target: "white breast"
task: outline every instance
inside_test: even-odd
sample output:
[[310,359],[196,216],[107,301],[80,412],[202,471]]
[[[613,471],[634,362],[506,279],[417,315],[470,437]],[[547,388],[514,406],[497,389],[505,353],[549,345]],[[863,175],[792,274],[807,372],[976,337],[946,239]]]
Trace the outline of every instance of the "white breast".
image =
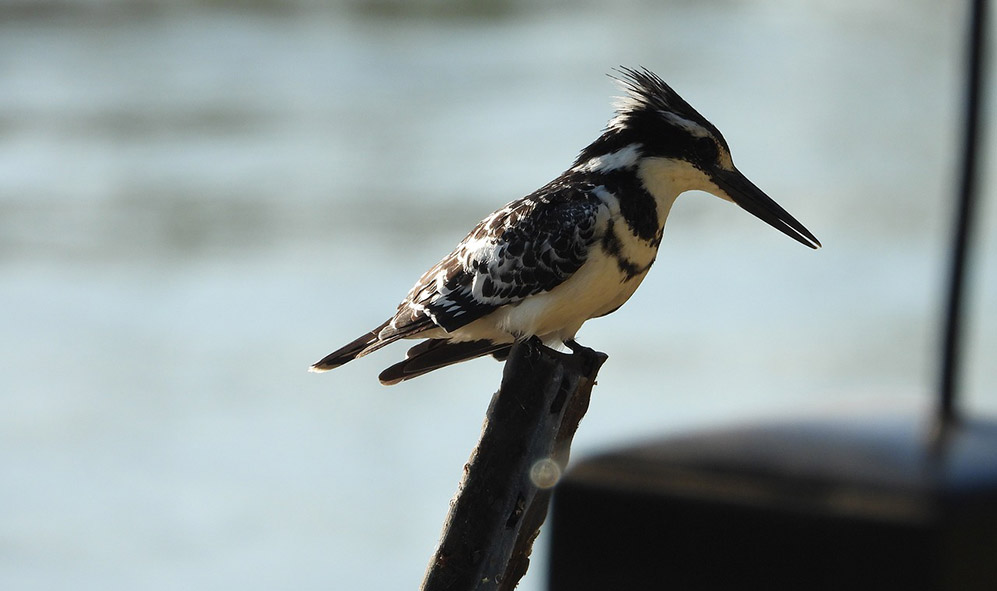
[[[519,337],[540,336],[545,342],[554,343],[572,339],[586,320],[609,313],[619,307],[630,298],[646,275],[647,270],[630,278],[620,269],[616,259],[606,254],[599,245],[595,243],[586,261],[572,276],[550,291],[530,296],[517,304],[506,306],[462,328],[449,336],[456,340],[471,340],[486,339],[498,342],[511,342]],[[626,225],[619,221],[614,223],[620,233],[626,252],[642,257],[636,260],[643,266],[653,261],[656,249],[630,244],[634,238],[625,230]]]

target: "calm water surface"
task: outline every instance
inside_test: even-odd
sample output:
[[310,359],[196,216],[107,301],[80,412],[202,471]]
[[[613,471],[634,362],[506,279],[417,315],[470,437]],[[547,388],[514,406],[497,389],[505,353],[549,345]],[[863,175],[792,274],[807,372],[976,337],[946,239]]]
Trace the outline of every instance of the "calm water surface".
[[[79,1],[43,5],[0,3],[0,380],[5,412],[0,415],[0,586],[6,589],[409,589],[417,587],[502,366],[488,359],[469,363],[390,389],[377,385],[376,373],[403,353],[400,345],[321,377],[304,372],[309,363],[383,320],[415,280],[486,213],[554,178],[605,125],[616,89],[604,75],[615,65],[646,65],[660,74],[724,131],[740,168],[816,233],[826,247],[814,253],[734,207],[704,194],[686,194],[673,211],[657,266],[636,296],[618,313],[585,326],[578,338],[611,356],[575,443],[575,457],[640,437],[773,417],[922,409],[930,401],[953,156],[961,14],[946,3],[886,1],[871,9],[866,2],[679,2],[550,7],[495,3],[475,14],[455,14],[437,4],[255,4],[253,9]],[[997,289],[995,240],[987,236],[978,262],[967,403],[974,412],[996,414]],[[543,589],[543,538],[540,557],[521,589]],[[982,227],[997,228],[991,206]]]

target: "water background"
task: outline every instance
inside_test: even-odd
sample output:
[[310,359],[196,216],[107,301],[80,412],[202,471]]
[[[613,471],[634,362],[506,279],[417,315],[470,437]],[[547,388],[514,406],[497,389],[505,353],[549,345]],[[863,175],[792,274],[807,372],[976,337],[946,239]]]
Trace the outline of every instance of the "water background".
[[[774,418],[867,412],[925,412],[933,393],[960,108],[963,12],[958,3],[890,0],[533,3],[529,2],[180,2],[81,0],[4,2],[0,6],[0,583],[3,589],[416,589],[500,374],[501,364],[481,359],[392,388],[379,387],[375,374],[404,353],[400,344],[323,376],[304,372],[309,363],[384,320],[417,277],[453,246],[480,217],[556,177],[608,121],[615,88],[605,74],[618,64],[653,68],[724,132],[740,169],[809,227],[826,246],[813,253],[729,204],[698,192],[683,196],[672,211],[658,263],[634,298],[618,313],[585,325],[578,340],[611,355],[575,441],[574,458],[650,436]],[[981,214],[965,405],[974,414],[997,415],[997,240],[997,208],[989,181]],[[523,591],[543,589],[544,536]]]

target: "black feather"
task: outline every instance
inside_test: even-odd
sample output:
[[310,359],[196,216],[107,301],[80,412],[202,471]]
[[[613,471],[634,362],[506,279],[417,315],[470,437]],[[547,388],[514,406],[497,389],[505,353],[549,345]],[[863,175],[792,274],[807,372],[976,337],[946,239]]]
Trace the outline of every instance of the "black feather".
[[311,366],[311,371],[327,371],[338,367],[386,344],[391,341],[380,343],[378,337],[379,332],[388,325],[387,321],[380,326],[329,354]]
[[443,339],[430,339],[420,343],[409,349],[406,359],[387,368],[379,376],[380,382],[385,385],[392,385],[449,365],[494,353],[507,352],[512,346],[507,343],[494,343],[490,341],[479,340],[453,343]]

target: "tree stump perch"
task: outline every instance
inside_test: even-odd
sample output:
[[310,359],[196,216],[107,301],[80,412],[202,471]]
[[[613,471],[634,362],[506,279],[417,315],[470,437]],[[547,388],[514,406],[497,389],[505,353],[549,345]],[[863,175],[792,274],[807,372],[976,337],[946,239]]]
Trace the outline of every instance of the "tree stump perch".
[[608,357],[591,349],[578,347],[573,354],[560,353],[544,346],[536,339],[515,344],[505,365],[501,387],[493,397],[487,412],[479,442],[464,469],[464,474],[445,523],[439,546],[429,565],[421,591],[512,591],[526,572],[533,543],[547,514],[551,490],[567,464],[572,438],[589,405],[590,394],[600,367]]

